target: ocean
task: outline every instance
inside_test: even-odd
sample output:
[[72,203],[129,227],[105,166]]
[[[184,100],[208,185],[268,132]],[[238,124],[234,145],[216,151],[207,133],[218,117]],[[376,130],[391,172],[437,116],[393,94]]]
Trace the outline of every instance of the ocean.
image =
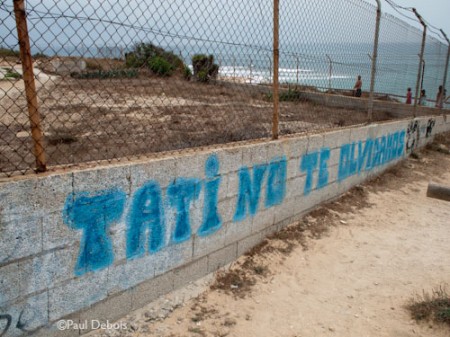
[[[330,43],[328,44],[308,44],[292,46],[280,46],[279,73],[279,82],[283,84],[294,84],[306,86],[312,86],[324,91],[331,89],[351,90],[359,74],[363,82],[363,91],[369,91],[371,74],[373,46],[368,43]],[[270,46],[226,45],[214,43],[199,42],[192,44],[165,45],[164,49],[169,50],[180,56],[187,65],[191,65],[191,57],[196,54],[213,54],[216,62],[219,66],[219,76],[234,77],[251,84],[272,83],[273,58]],[[407,88],[411,87],[414,96],[418,74],[420,45],[412,43],[400,44],[380,44],[378,52],[375,92],[393,96],[401,101],[405,100]],[[424,62],[421,66],[423,73],[420,79],[420,86],[427,91],[428,106],[434,106],[434,102],[439,85],[443,82],[447,50],[442,48],[438,50],[431,45],[425,50]],[[125,53],[132,51],[133,46],[71,46],[65,45],[40,48],[34,45],[32,53],[42,52],[48,55],[113,58],[124,58]],[[450,70],[446,81],[450,83]]]

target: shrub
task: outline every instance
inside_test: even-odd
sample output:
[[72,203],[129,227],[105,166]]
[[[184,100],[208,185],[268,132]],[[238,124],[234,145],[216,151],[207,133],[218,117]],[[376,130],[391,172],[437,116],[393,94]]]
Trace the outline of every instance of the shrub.
[[184,66],[183,75],[184,78],[188,80],[190,80],[192,76],[192,72],[190,68],[188,66]]
[[159,76],[170,76],[173,72],[175,67],[169,62],[167,60],[160,56],[155,56],[149,60],[148,63],[149,69],[154,73]]
[[7,79],[19,79],[23,77],[13,69],[11,68],[3,68],[1,69],[6,70],[6,73],[4,73],[4,78]]
[[216,79],[218,75],[219,71],[219,66],[214,63],[214,55],[197,54],[192,57],[192,63],[194,71],[194,76],[201,82],[207,82],[212,79]]
[[125,55],[126,65],[129,68],[134,68],[147,67],[155,73],[161,76],[169,76],[176,70],[184,71],[185,65],[181,58],[169,51],[167,51],[150,43],[141,43],[135,45],[133,51]]
[[33,59],[44,59],[49,58],[49,56],[42,52],[39,52],[33,55]]
[[0,46],[0,57],[20,57],[20,52],[12,49],[6,48],[2,46]]

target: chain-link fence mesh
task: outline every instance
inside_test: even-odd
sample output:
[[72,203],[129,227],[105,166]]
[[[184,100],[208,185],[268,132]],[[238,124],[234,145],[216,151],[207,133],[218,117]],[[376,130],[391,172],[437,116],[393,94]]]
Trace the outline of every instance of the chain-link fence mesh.
[[[41,154],[34,141],[41,141],[47,167],[92,162],[131,159],[157,152],[244,140],[272,137],[273,83],[274,0],[221,1],[183,0],[125,1],[119,0],[101,1],[29,0],[24,4],[30,42],[40,125],[30,121],[30,98],[27,94],[26,64],[20,61],[18,33],[16,22],[18,0],[0,1],[0,149],[0,176],[26,173],[36,168],[36,158]],[[360,0],[287,0],[280,1],[279,68],[280,134],[308,132],[368,122],[367,102],[371,76],[377,6]],[[422,31],[386,13],[382,15],[375,90],[375,99],[404,101],[407,87],[414,91],[417,78]],[[448,47],[437,38],[428,37],[422,66],[424,70],[423,83],[428,99],[433,99],[442,80]],[[377,112],[372,119],[379,120],[391,118],[388,112]],[[361,97],[356,97],[358,76],[361,75]],[[42,132],[42,139],[31,131],[37,128]]]

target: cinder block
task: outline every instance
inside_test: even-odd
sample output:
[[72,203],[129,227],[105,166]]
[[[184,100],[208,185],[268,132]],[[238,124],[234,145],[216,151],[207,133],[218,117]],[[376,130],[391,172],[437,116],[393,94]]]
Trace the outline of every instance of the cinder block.
[[238,195],[239,187],[239,176],[238,172],[233,172],[228,175],[227,193],[227,197],[229,198],[232,198]]
[[60,212],[63,210],[67,196],[73,192],[73,173],[65,173],[63,174],[50,175],[37,179],[35,188],[33,192],[36,196],[36,201],[35,205],[38,212],[42,214],[47,214],[51,212]]
[[20,272],[19,263],[15,262],[2,267],[0,267],[0,307],[4,303],[16,299],[21,296],[19,283],[20,279]]
[[330,151],[330,158],[327,163],[329,168],[333,166],[338,165],[340,161],[340,158],[341,148],[339,147]]
[[379,130],[378,132],[379,125],[377,124],[372,124],[370,125],[361,127],[355,127],[350,129],[350,136],[349,143],[356,142],[360,141],[360,140],[364,141],[368,138],[377,138]]
[[227,223],[231,221],[233,221],[234,214],[236,209],[237,197],[233,197],[218,202],[218,213],[220,214],[223,223]]
[[324,133],[323,138],[324,136],[323,145],[325,147],[327,147],[331,149],[335,149],[339,147],[344,144],[346,144],[350,142],[350,130],[352,129],[341,129],[341,130],[330,132]]
[[289,145],[289,158],[298,158],[305,154],[307,152],[308,146],[308,137],[304,136],[300,137],[290,138],[288,139]]
[[192,261],[193,251],[193,241],[194,240],[190,239],[181,243],[171,243],[160,251],[154,254],[153,264],[155,268],[155,276],[163,274],[173,269],[186,264]]
[[43,249],[44,251],[76,244],[80,242],[83,232],[82,230],[74,230],[70,228],[64,223],[63,219],[63,215],[62,211],[58,211],[52,213],[44,214],[42,218],[42,225],[43,229],[42,233],[43,237]]
[[49,313],[51,321],[55,320],[78,311],[106,298],[107,294],[107,270],[102,270],[102,271],[87,274],[72,280],[57,287],[49,290]]
[[278,206],[276,211],[275,214],[275,219],[274,223],[278,223],[283,220],[290,217],[299,212],[298,208],[302,208],[302,205],[298,203],[299,198],[290,198],[292,199],[286,201],[281,205]]
[[0,184],[0,208],[2,216],[2,221],[10,221],[16,218],[20,218],[25,215],[32,216],[36,209],[36,205],[38,197],[35,190],[37,179],[34,177],[29,179],[17,181],[12,181]]
[[196,153],[190,153],[189,155],[179,156],[177,157],[176,168],[176,178],[182,178],[186,177],[188,178],[195,177],[193,178],[203,179],[206,177],[205,172],[205,164],[209,156],[213,155],[213,153],[198,152]]
[[148,254],[141,257],[127,260],[123,260],[108,268],[108,278],[106,286],[107,287],[108,295],[120,292],[132,288],[138,284],[154,277],[155,273],[155,260],[158,258],[153,254]]
[[198,233],[197,232],[203,222],[205,203],[205,192],[204,183],[202,183],[201,186],[201,190],[198,198],[191,203],[190,208],[190,221],[192,234]]
[[[3,314],[7,314],[11,316],[11,324],[6,336],[13,337],[26,335],[28,331],[33,331],[38,329],[39,327],[44,326],[48,323],[48,294],[46,292],[27,298],[13,304],[8,305],[7,307],[2,307],[0,304],[0,312]],[[4,323],[1,320],[0,325]]]
[[291,179],[290,178],[287,182],[286,189],[287,187],[286,196],[286,201],[296,197],[299,196],[303,195],[304,191],[304,188],[306,180],[306,176],[304,175]]
[[88,331],[92,330],[92,324],[89,323],[93,320],[99,321],[101,323],[105,323],[108,321],[111,323],[130,313],[133,307],[132,305],[133,293],[130,289],[129,291],[125,291],[117,295],[111,296],[100,302],[94,304],[86,310],[80,312],[80,322],[88,322],[87,326],[87,330],[82,331],[83,334],[89,332]]
[[37,254],[42,251],[42,219],[36,216],[27,216],[25,212],[23,217],[14,219],[9,221],[2,221],[0,225],[0,253],[1,251],[0,259],[0,263],[5,263],[17,259]]
[[441,126],[445,124],[444,116],[436,116],[434,117],[435,121],[435,127],[437,127]]
[[328,184],[332,184],[332,183],[337,181],[338,179],[339,166],[340,165],[336,164],[332,166],[329,166],[328,169],[328,175],[329,173],[328,180]]
[[255,233],[241,240],[237,243],[237,257],[238,257],[244,254],[252,248],[261,242],[263,238],[261,237],[261,233]]
[[243,158],[241,149],[240,145],[235,147],[233,147],[222,149],[217,152],[217,156],[220,164],[219,169],[219,174],[227,174],[235,172],[242,166],[242,158]]
[[177,176],[177,169],[176,165],[177,161],[177,158],[171,157],[166,157],[166,158],[154,160],[150,160],[146,162],[132,165],[130,168],[131,180],[131,192],[132,194],[144,184],[149,181],[155,181],[159,183],[162,189],[166,188]]
[[205,236],[200,236],[196,235],[192,238],[193,242],[194,248],[193,258],[196,259],[200,257],[208,255],[208,254],[224,247],[225,245],[226,229],[223,223],[222,223],[221,227],[215,232],[209,235]]
[[405,129],[402,122],[397,122],[394,122],[379,124],[378,131],[379,135],[377,136],[387,136],[388,134],[392,134],[396,132],[401,131]]
[[292,157],[294,158],[289,159],[287,165],[287,177],[288,181],[289,179],[297,177],[304,174],[304,173],[300,171],[300,161],[301,159],[297,157]]
[[277,211],[283,205],[278,205],[267,209],[263,210],[259,212],[253,217],[252,226],[252,233],[255,233],[261,231],[261,230],[270,226],[274,223],[275,219],[275,215]]
[[126,241],[127,233],[126,224],[123,222],[116,224],[112,225],[109,230],[109,236],[113,246],[114,260],[119,261],[126,258]]
[[199,259],[188,264],[186,264],[175,270],[174,271],[174,290],[190,282],[198,279],[208,274],[208,257],[203,257]]
[[208,260],[208,273],[214,272],[220,268],[233,261],[237,259],[237,243],[228,246],[210,254],[209,253]]
[[221,180],[220,181],[218,196],[218,200],[221,201],[226,199],[227,198],[228,188],[228,183],[231,175],[236,175],[236,173],[228,173],[230,174],[225,174],[220,176]]
[[51,288],[59,283],[73,278],[73,272],[78,256],[78,248],[71,246],[73,247],[57,250],[55,250],[42,255],[19,262],[20,274],[20,292],[22,296],[49,288]]
[[284,156],[288,157],[289,153],[289,142],[285,140],[277,140],[275,141],[270,141],[265,144],[267,153],[267,161],[270,162],[270,161],[275,159],[276,158],[284,157]]
[[95,193],[99,191],[108,190],[114,188],[120,189],[128,195],[130,195],[131,189],[131,178],[130,166],[120,166],[106,167],[73,172],[73,189],[75,193],[80,192],[90,192]]
[[323,147],[324,141],[323,135],[321,134],[314,134],[309,136],[308,137],[308,148],[307,152],[309,153],[314,152],[319,150]]
[[268,160],[267,155],[267,149],[264,143],[254,144],[246,145],[241,147],[242,155],[242,166],[253,167],[254,165],[267,163]]
[[173,270],[164,274],[151,279],[140,284],[133,288],[132,293],[132,309],[135,310],[143,307],[147,304],[164,295],[174,290],[174,275]]
[[228,245],[238,241],[250,235],[252,230],[252,221],[253,221],[252,217],[248,217],[242,221],[236,222],[230,222],[226,224],[225,223],[226,232],[225,245]]

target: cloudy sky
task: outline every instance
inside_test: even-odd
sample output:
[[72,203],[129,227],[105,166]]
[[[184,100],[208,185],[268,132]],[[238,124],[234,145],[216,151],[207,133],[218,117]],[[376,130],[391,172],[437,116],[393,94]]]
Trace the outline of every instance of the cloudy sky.
[[[415,8],[422,17],[432,25],[439,29],[443,29],[446,34],[450,39],[450,0],[430,0],[426,1],[422,0],[395,0],[395,3],[401,6],[406,7],[411,7]],[[384,1],[382,1],[383,12],[384,11],[399,17],[403,19],[389,4]],[[412,14],[404,11],[400,12],[405,13],[412,17],[414,17]],[[415,23],[408,20],[408,23],[413,24]],[[377,1],[372,1],[375,3]]]

